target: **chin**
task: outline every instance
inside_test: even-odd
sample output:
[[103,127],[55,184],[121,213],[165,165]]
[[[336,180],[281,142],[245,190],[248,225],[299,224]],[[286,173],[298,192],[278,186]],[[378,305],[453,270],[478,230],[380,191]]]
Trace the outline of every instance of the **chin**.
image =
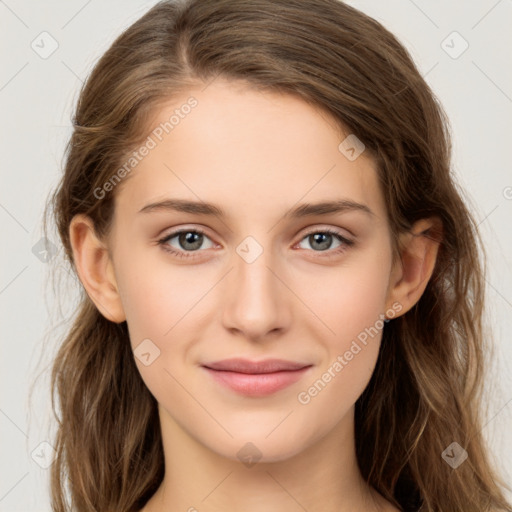
[[208,447],[213,451],[224,458],[238,462],[240,462],[250,468],[256,464],[273,463],[285,461],[297,456],[309,446],[315,442],[315,439],[301,439],[292,434],[284,430],[279,434],[273,433],[268,437],[269,431],[265,429],[265,432],[249,432],[242,436],[237,436],[226,443],[222,446],[217,445]]

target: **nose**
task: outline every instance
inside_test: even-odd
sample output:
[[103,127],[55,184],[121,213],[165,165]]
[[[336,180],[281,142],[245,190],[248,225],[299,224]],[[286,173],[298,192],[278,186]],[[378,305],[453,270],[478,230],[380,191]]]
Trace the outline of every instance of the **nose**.
[[223,304],[223,320],[225,328],[241,337],[254,341],[260,341],[271,335],[287,330],[291,316],[290,307],[290,292],[285,283],[285,276],[279,275],[281,266],[277,265],[271,250],[264,249],[253,242],[246,245],[241,244],[233,255],[234,270],[227,275],[225,295],[226,299]]

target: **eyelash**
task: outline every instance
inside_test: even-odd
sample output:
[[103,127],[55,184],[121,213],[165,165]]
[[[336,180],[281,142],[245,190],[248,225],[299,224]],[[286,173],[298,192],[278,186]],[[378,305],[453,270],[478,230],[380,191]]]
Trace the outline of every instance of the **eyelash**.
[[[183,233],[192,233],[201,234],[209,238],[205,231],[198,228],[193,229],[183,229],[172,233],[159,240],[158,239],[158,244],[162,246],[163,250],[180,258],[195,258],[195,253],[203,251],[178,251],[172,248],[166,243],[172,238]],[[328,256],[320,256],[323,257],[333,257],[339,255],[349,248],[354,245],[355,242],[344,237],[338,231],[328,228],[323,229],[319,229],[308,232],[303,237],[300,242],[309,236],[318,233],[334,235],[342,244],[341,246],[334,250],[320,251],[312,251],[315,252],[327,252]]]

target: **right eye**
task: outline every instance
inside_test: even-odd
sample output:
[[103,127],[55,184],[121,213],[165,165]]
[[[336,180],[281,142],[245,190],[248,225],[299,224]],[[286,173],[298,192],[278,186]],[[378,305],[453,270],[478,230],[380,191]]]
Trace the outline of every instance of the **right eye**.
[[[194,255],[189,255],[186,253],[202,252],[197,250],[204,244],[205,237],[211,242],[211,246],[205,248],[210,248],[215,247],[213,243],[202,230],[195,228],[193,229],[182,229],[169,234],[158,241],[158,244],[162,245],[163,249],[181,258],[194,257]],[[171,241],[176,238],[176,242],[180,248],[172,244]]]

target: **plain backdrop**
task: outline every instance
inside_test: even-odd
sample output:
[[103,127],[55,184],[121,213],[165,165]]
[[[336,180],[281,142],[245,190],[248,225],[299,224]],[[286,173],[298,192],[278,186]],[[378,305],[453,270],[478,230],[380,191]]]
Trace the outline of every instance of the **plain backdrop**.
[[[47,484],[51,454],[48,420],[50,409],[47,369],[56,340],[66,325],[57,325],[72,309],[77,296],[71,279],[61,312],[46,284],[49,268],[60,259],[58,239],[49,240],[56,246],[41,244],[42,211],[49,191],[56,185],[62,169],[64,147],[70,134],[72,110],[80,87],[96,61],[118,34],[154,5],[154,1],[47,0],[43,2],[0,0],[1,37],[0,102],[1,111],[0,192],[1,257],[0,274],[1,383],[0,408],[0,512],[50,512]],[[487,281],[489,323],[494,327],[495,347],[484,431],[493,457],[507,482],[512,482],[512,345],[509,338],[512,327],[512,241],[510,223],[512,216],[512,174],[511,170],[512,104],[512,0],[451,1],[433,0],[396,0],[384,1],[352,0],[348,3],[371,15],[396,34],[410,52],[447,113],[452,125],[455,173],[480,224],[489,258]],[[28,399],[30,386],[38,375],[31,404]]]

